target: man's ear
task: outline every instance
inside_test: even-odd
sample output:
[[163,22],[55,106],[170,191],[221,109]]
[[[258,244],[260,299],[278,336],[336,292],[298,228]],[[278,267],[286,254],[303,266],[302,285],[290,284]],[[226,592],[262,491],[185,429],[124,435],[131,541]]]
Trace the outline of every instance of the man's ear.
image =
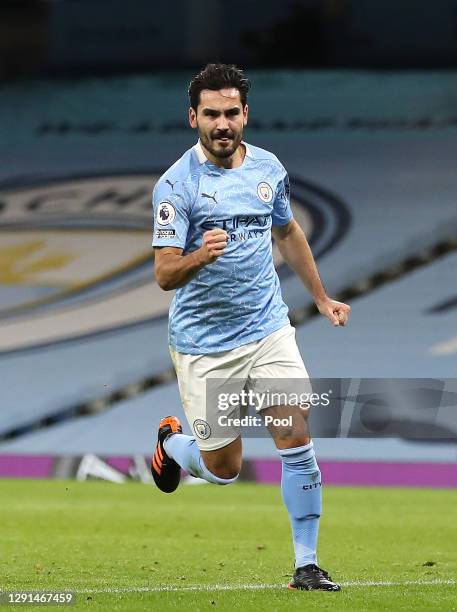
[[243,117],[244,115],[243,121],[243,125],[246,126],[248,122],[248,111],[249,109],[247,104],[246,104],[243,110]]
[[197,115],[195,111],[191,106],[189,109],[189,120],[190,126],[194,129],[198,128],[197,127]]

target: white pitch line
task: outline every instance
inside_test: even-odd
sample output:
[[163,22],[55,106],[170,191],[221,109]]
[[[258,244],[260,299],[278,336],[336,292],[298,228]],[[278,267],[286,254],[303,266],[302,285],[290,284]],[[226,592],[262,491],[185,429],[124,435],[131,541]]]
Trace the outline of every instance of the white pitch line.
[[[140,587],[112,588],[90,588],[74,589],[71,591],[80,594],[117,593],[140,593],[181,592],[200,592],[223,591],[232,591],[243,590],[250,591],[272,589],[284,589],[288,586],[285,584],[215,584],[211,585],[198,585],[176,586],[177,585],[150,587],[146,586]],[[435,580],[385,581],[348,581],[339,583],[344,587],[388,587],[411,586],[428,586],[451,585],[457,585],[457,580],[450,579],[446,580],[437,579]]]
[[217,584],[213,585],[193,585],[181,586],[175,585],[151,587],[143,586],[145,587],[107,588],[100,588],[74,589],[72,592],[83,594],[86,593],[124,593],[147,592],[174,592],[197,591],[207,592],[216,591],[254,590],[271,589],[282,589],[288,586],[284,584],[256,584],[248,585],[236,584],[230,585]]

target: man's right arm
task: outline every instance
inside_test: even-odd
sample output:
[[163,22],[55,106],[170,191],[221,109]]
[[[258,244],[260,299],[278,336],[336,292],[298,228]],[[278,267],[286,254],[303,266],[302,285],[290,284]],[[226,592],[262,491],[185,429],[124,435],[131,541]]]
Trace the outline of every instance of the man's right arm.
[[227,244],[227,233],[220,228],[207,231],[203,235],[202,246],[198,249],[186,255],[182,255],[183,249],[176,247],[157,247],[154,249],[155,253],[155,277],[157,282],[162,289],[167,291],[183,287],[204,267],[213,262],[222,255]]

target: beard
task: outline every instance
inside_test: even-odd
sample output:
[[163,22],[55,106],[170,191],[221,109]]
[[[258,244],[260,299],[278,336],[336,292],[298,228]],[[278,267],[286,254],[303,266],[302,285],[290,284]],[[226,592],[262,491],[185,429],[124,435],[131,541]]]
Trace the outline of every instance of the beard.
[[[242,140],[242,129],[239,133],[229,132],[222,134],[216,132],[212,134],[206,134],[198,130],[200,139],[202,144],[214,157],[222,159],[230,157],[234,154]],[[225,143],[219,141],[218,138],[229,138]]]

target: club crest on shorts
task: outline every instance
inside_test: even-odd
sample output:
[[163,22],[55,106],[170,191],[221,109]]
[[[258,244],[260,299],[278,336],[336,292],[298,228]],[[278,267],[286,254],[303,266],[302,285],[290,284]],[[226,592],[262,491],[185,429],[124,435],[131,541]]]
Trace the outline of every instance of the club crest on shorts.
[[209,425],[205,420],[201,419],[196,419],[193,424],[193,428],[196,435],[201,439],[205,440],[209,438],[211,434],[211,429]]
[[171,203],[167,201],[163,201],[158,205],[157,218],[157,223],[161,225],[167,225],[173,222],[176,214],[175,209]]
[[258,196],[263,202],[268,203],[272,201],[273,197],[273,191],[271,187],[268,183],[264,182],[260,182],[257,187],[257,192]]

